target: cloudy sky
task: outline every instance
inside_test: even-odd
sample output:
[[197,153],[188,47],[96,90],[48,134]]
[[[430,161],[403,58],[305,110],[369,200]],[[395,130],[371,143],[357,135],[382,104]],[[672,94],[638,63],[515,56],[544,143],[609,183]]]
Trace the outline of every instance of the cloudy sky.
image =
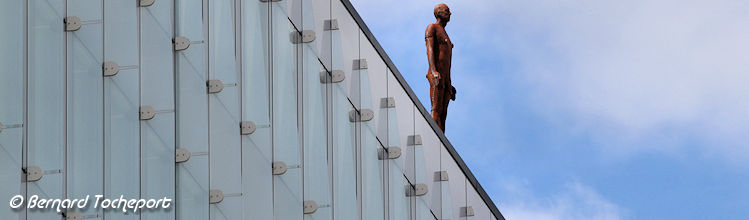
[[[458,93],[457,101],[451,103],[447,126],[447,135],[507,219],[749,219],[749,0],[632,0],[628,1],[592,0],[445,0],[454,15],[446,28],[454,44],[452,78]],[[351,0],[370,28],[424,104],[429,107],[424,29],[433,22],[432,7],[441,1],[425,0]]]

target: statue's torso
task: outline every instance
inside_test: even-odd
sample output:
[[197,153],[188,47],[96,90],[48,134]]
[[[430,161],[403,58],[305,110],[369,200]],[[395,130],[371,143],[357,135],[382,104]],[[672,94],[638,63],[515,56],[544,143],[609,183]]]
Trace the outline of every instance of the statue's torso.
[[[436,58],[435,69],[441,74],[441,78],[447,82],[451,82],[450,78],[450,74],[452,51],[453,45],[451,41],[444,28],[439,25],[433,24],[433,28],[435,28],[433,39],[437,43],[435,48],[433,48],[433,52],[437,55]],[[431,74],[431,68],[430,71]]]

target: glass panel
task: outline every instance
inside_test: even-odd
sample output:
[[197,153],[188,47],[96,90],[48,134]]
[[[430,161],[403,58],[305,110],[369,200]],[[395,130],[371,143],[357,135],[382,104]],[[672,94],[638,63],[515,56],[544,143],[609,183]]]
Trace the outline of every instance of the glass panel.
[[138,64],[138,34],[137,9],[136,5],[128,1],[104,1],[105,10],[105,16],[104,23],[105,27],[104,34],[104,39],[105,48],[104,53],[105,61],[115,61],[121,66],[129,66]]
[[474,216],[467,218],[471,219],[480,220],[489,219],[491,215],[487,206],[481,198],[476,190],[472,186],[467,180],[467,193],[468,205],[474,209]]
[[174,74],[172,39],[173,37],[171,19],[171,1],[156,1],[152,6],[140,8],[141,46],[141,61],[142,89],[141,94],[143,98],[142,105],[149,105],[153,107],[158,111],[163,110],[173,110],[174,106],[174,96],[173,92]]
[[293,43],[293,38],[300,37],[297,31],[289,21],[285,14],[283,5],[287,3],[283,1],[274,3],[271,7],[272,11],[273,66],[273,94],[273,162],[284,162],[289,167],[286,173],[274,176],[274,218],[279,219],[302,219],[302,190],[301,153],[297,115],[297,67],[299,46]]
[[[304,30],[314,30],[316,34],[316,39],[314,45],[308,45],[316,52],[318,57],[323,61],[323,65],[329,68],[330,66],[330,35],[331,31],[325,30],[325,22],[331,18],[330,10],[331,0],[304,0],[305,7],[303,9],[303,22]],[[324,54],[328,54],[328,56],[322,55]],[[323,58],[327,56],[327,59]]]
[[101,20],[103,18],[102,11],[102,7],[103,1],[99,0],[72,0],[67,2],[68,10],[67,12],[68,16],[77,16],[83,21]]
[[[175,187],[174,138],[174,113],[161,113],[156,115],[153,119],[141,122],[141,147],[141,198],[148,198],[159,199],[165,197],[170,198],[174,198]],[[174,219],[174,214],[173,209],[156,209],[141,213],[141,219]]]
[[411,216],[411,207],[410,198],[406,197],[406,191],[410,188],[410,184],[407,179],[403,175],[401,170],[396,166],[394,166],[396,160],[390,160],[389,173],[389,215],[390,219],[394,219],[403,220],[413,219]]
[[[388,160],[388,182],[389,196],[388,200],[389,204],[390,219],[412,219],[410,198],[406,197],[405,191],[409,188],[410,184],[408,180],[404,175],[404,155],[396,159]],[[400,122],[407,120],[412,120],[412,115],[399,116],[398,111],[409,110],[413,109],[412,105],[408,102],[408,98],[404,92],[399,86],[389,70],[386,76],[388,80],[387,87],[388,97],[394,97],[396,103],[394,108],[386,108],[385,114],[387,119],[386,145],[390,147],[399,147],[406,150],[406,143],[405,141],[409,134],[404,134],[399,131]]]
[[191,0],[176,0],[175,5],[175,16],[176,36],[188,37],[192,42],[188,49],[175,53],[176,69],[176,103],[178,111],[176,113],[176,146],[187,150],[194,154],[189,160],[183,163],[176,164],[177,171],[176,184],[177,197],[175,202],[177,219],[191,219],[200,220],[209,218],[208,194],[209,190],[209,156],[200,154],[208,152],[208,108],[206,88],[207,72],[206,45],[203,41],[204,37],[203,2]]
[[241,217],[243,210],[241,209],[242,205],[242,197],[237,194],[232,195],[224,195],[226,196],[223,201],[217,204],[210,206],[211,219],[242,219]]
[[[174,198],[175,186],[175,167],[174,158],[175,142],[174,85],[174,62],[172,44],[172,1],[156,1],[152,6],[140,8],[141,46],[141,105],[154,107],[158,113],[153,119],[141,122],[141,198]],[[142,213],[141,219],[175,219],[173,209],[160,209]]]
[[[67,198],[84,198],[89,195],[103,194],[103,145],[103,79],[101,66],[103,53],[103,34],[102,23],[83,25],[80,30],[68,33],[67,62],[67,159]],[[91,208],[79,210],[83,215],[96,215],[101,210]],[[69,13],[73,13],[86,7],[74,4],[68,4]],[[93,11],[98,10],[101,15],[101,7],[87,9]]]
[[274,4],[278,6],[283,10],[277,12],[284,13],[287,18],[291,21],[293,26],[298,29],[303,26],[302,21],[302,14],[303,2],[308,0],[282,0],[280,3]]
[[[139,109],[138,105],[139,99],[139,77],[137,68],[128,70],[121,70],[117,75],[105,78],[104,83],[104,90],[105,96],[104,100],[105,158],[105,195],[109,198],[123,196],[127,198],[138,198],[140,194],[139,184],[140,180],[140,158],[139,142],[140,136],[138,115]],[[138,219],[138,213],[124,213],[119,210],[106,209],[106,219]]]
[[357,62],[359,58],[359,38],[360,32],[358,26],[345,7],[340,1],[332,1],[332,17],[338,20],[340,30],[332,32],[333,36],[332,49],[332,64],[334,70],[340,70],[344,71],[346,80],[344,80],[346,91],[349,91],[348,96],[352,101],[355,107],[359,108],[360,100],[359,87],[351,88],[359,85],[359,81],[354,79],[354,73],[359,69],[354,67],[355,62]]
[[[234,20],[234,8],[235,2],[231,0],[209,1],[209,38],[211,48],[209,52],[209,78],[220,80],[226,85],[220,93],[209,94],[210,152],[210,174],[211,178],[210,185],[211,189],[222,190],[225,195],[241,195],[242,190],[241,173],[241,141],[238,125],[240,124],[239,103],[238,73],[236,68]],[[241,198],[229,197],[220,203],[211,206],[211,219],[242,219]]]
[[264,3],[260,1],[242,1],[242,8],[242,75],[242,121],[253,121],[257,126],[257,130],[252,134],[242,136],[242,167],[244,207],[244,219],[273,219],[273,203],[269,202],[267,198],[273,198],[273,189],[270,165],[272,161],[270,118],[270,100],[268,58],[268,20],[270,3]]
[[359,219],[357,198],[356,175],[356,154],[355,124],[349,121],[349,114],[353,107],[347,98],[342,83],[337,83],[332,85],[333,89],[331,98],[332,103],[333,145],[333,173],[334,219]]
[[[29,35],[28,40],[28,87],[28,120],[28,166],[37,166],[47,171],[62,171],[64,162],[63,153],[65,141],[64,135],[65,125],[65,72],[64,49],[65,45],[63,27],[64,1],[30,0],[28,10]],[[41,180],[27,184],[27,195],[43,195],[48,198],[63,198],[63,175],[59,172],[46,175]],[[44,210],[28,211],[27,219],[47,219],[60,218],[55,211]]]
[[389,75],[388,82],[388,92],[389,96],[394,98],[395,102],[395,111],[390,113],[387,117],[396,117],[396,119],[389,119],[389,126],[388,137],[390,146],[397,146],[402,147],[404,159],[397,165],[411,182],[415,182],[413,170],[413,154],[408,152],[414,150],[409,141],[414,134],[414,113],[415,109],[413,103],[408,95],[394,76]]
[[[23,129],[19,127],[14,129],[4,129],[0,135],[0,162],[0,187],[0,196],[9,200],[13,197],[21,194],[22,185],[21,180],[22,147]],[[7,205],[0,208],[0,217],[3,219],[17,219],[20,213],[17,209],[12,209]]]
[[386,105],[383,105],[383,99],[387,97],[387,79],[388,69],[383,61],[372,45],[364,34],[360,34],[360,48],[361,58],[366,59],[368,64],[368,67],[366,71],[360,71],[361,73],[360,82],[362,90],[362,105],[366,108],[371,108],[365,106],[370,106],[374,112],[374,116],[373,123],[368,124],[371,130],[376,131],[377,137],[381,139],[385,138],[387,134],[387,117],[385,116],[388,109]]
[[440,215],[438,214],[440,209],[440,197],[432,192],[439,192],[440,185],[438,173],[440,169],[440,151],[443,147],[441,140],[438,137],[427,120],[432,120],[430,119],[425,119],[417,109],[415,113],[416,117],[415,124],[416,133],[422,136],[422,145],[417,147],[416,164],[415,163],[417,173],[416,178],[416,182],[425,184],[428,186],[429,190],[427,194],[418,198],[425,204],[427,209],[433,210],[439,219]]
[[208,186],[209,179],[208,172],[208,166],[209,160],[208,155],[193,155],[188,161],[177,165],[177,200],[174,204],[177,210],[176,217],[181,220],[203,220],[208,219],[209,211],[208,201],[209,197]]
[[[190,45],[188,49],[175,53],[176,64],[177,68],[176,78],[177,94],[177,137],[177,147],[186,149],[193,153],[208,152],[208,109],[206,87],[207,74],[206,63],[206,43],[198,43],[202,38],[203,27],[201,18],[202,12],[202,2],[190,0],[179,0],[177,4],[178,9],[176,22],[178,23],[177,34],[179,36],[194,35],[189,37],[191,41],[196,41],[196,43]],[[189,22],[194,22],[190,25],[184,25]]]
[[466,194],[466,178],[462,171],[449,153],[445,149],[441,154],[441,166],[443,170],[447,171],[449,179],[445,185],[443,182],[442,189],[443,187],[442,196],[443,218],[460,219],[465,219]]
[[[221,190],[226,194],[238,194],[242,192],[241,171],[241,151],[239,125],[239,110],[238,87],[225,87],[222,92],[210,95],[210,112],[211,136],[210,140],[211,144],[210,153],[211,180],[210,185],[211,189],[217,189]],[[233,199],[235,200],[226,200],[213,206],[211,210],[211,219],[241,219],[241,200]],[[234,204],[231,202],[239,202]]]
[[[0,91],[0,122],[5,128],[0,134],[0,187],[0,198],[9,198],[21,194],[22,184],[20,180],[22,163],[23,137],[24,79],[25,55],[24,48],[25,1],[7,1],[0,9],[0,29],[6,30],[0,33],[0,38],[5,40],[0,45]],[[0,219],[18,219],[20,212],[5,206],[0,209]]]
[[314,201],[321,207],[316,212],[309,215],[305,215],[305,219],[312,220],[332,219],[331,200],[330,170],[329,165],[327,136],[328,137],[326,106],[328,102],[326,96],[326,84],[322,84],[320,80],[320,74],[325,71],[309,47],[305,46],[303,52],[303,77],[304,83],[303,87],[304,131],[304,200],[310,200]]
[[372,130],[368,129],[372,121],[362,123],[361,157],[362,175],[363,210],[363,219],[384,219],[385,211],[383,177],[384,179],[384,167],[383,160],[379,160],[380,153],[384,151],[379,141]]
[[[379,80],[374,80],[385,86],[384,64],[378,59],[366,60],[374,64],[377,63],[375,69],[366,69],[362,69],[354,72],[354,80],[359,82],[353,88],[360,88],[359,97],[361,109],[371,110],[375,112],[375,117],[371,120],[359,123],[360,127],[361,147],[362,181],[363,201],[363,219],[384,219],[384,191],[383,187],[384,169],[383,161],[378,158],[380,153],[384,151],[379,139],[377,140],[375,124],[377,123],[379,114],[379,103],[375,103],[375,97],[384,97],[385,89],[379,90],[384,94],[373,94],[370,82],[373,75],[377,75],[383,78]],[[375,74],[369,74],[370,70]],[[377,71],[379,67],[381,71]]]
[[415,200],[416,206],[415,210],[416,214],[416,219],[421,220],[433,220],[435,219],[431,212],[429,208],[429,206],[421,197],[417,197]]
[[330,28],[325,28],[327,21],[331,19],[331,0],[312,0],[313,2],[315,22],[316,32],[320,38],[316,40],[318,49],[318,56],[326,70],[343,70],[342,62],[336,63],[340,66],[334,67],[333,64],[333,50],[337,51],[337,55],[339,60],[341,55],[339,51],[341,50],[340,41],[340,30],[327,30]]

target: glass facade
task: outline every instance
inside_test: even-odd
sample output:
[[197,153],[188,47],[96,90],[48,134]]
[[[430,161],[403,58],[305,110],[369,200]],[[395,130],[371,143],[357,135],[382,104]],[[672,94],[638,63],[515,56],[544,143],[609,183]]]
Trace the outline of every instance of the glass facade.
[[[196,219],[363,220],[504,219],[424,109],[347,0],[144,0],[136,1],[70,0],[7,1],[0,9],[0,107],[0,198],[7,199],[17,195],[64,199],[98,195],[113,198],[175,199],[172,207],[134,213],[96,207],[63,211],[0,207],[0,219],[59,219],[79,215],[86,219]],[[31,177],[39,171],[42,178]]]

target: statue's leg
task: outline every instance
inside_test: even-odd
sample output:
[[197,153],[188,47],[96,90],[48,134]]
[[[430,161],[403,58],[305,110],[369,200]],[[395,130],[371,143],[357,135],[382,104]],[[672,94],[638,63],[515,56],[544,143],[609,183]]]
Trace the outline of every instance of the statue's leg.
[[441,116],[442,128],[443,132],[445,130],[444,126],[445,126],[447,114],[448,112],[448,106],[450,101],[451,95],[451,94],[446,88],[446,91],[444,93],[443,100],[442,112]]
[[439,113],[440,106],[438,102],[439,96],[439,92],[438,92],[434,82],[434,78],[428,76],[430,75],[429,73],[427,77],[430,85],[430,94],[431,108],[430,113],[433,119],[438,122],[440,117],[438,111]]
[[444,106],[446,101],[447,101],[445,93],[446,94],[447,93],[445,89],[444,83],[440,83],[439,85],[435,87],[434,99],[435,99],[433,106],[433,114],[432,116],[435,121],[442,130],[444,131],[444,118],[445,110]]

